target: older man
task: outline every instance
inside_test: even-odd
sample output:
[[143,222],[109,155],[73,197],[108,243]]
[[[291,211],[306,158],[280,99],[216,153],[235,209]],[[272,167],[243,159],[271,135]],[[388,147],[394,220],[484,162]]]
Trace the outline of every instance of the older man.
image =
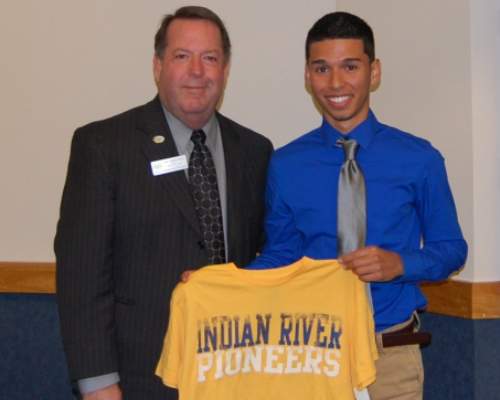
[[183,270],[230,260],[243,265],[255,256],[261,242],[262,197],[266,171],[272,147],[267,139],[216,112],[229,71],[230,43],[228,34],[220,18],[210,10],[202,7],[184,7],[164,18],[155,38],[154,75],[159,95],[149,103],[105,120],[92,123],[77,130],[74,135],[55,244],[57,263],[57,290],[63,340],[71,378],[77,381],[84,399],[176,399],[176,393],[168,391],[154,375],[168,318],[169,297]]

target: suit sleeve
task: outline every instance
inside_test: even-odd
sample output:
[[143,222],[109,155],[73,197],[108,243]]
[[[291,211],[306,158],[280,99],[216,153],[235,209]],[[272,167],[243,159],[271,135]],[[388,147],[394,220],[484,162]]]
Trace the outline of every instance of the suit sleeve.
[[185,330],[183,314],[185,301],[183,300],[184,296],[181,286],[177,286],[172,295],[170,306],[170,315],[167,332],[164,342],[162,351],[156,369],[155,374],[160,377],[165,385],[175,389],[179,387],[184,355],[184,344]]
[[262,205],[261,211],[262,213],[261,218],[259,218],[260,230],[260,235],[258,247],[259,254],[263,249],[265,244],[266,239],[264,228],[264,213],[265,191],[265,183],[267,179],[267,176],[269,164],[274,148],[271,142],[267,140],[265,151],[264,160],[261,164],[265,165],[263,177],[264,177],[260,183],[262,190],[259,192],[263,195],[259,199]]
[[73,138],[66,182],[63,194],[55,243],[55,249],[57,265],[57,298],[59,309],[62,338],[72,380],[96,376],[118,371],[117,354],[114,336],[114,312],[112,254],[112,245],[114,202],[113,183],[109,167],[105,161],[102,142],[96,132],[86,127],[76,131]]

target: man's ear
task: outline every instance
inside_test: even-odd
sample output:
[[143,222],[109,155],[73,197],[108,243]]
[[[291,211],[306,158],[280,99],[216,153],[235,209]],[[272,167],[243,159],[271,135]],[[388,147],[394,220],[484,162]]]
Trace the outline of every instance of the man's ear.
[[381,81],[381,64],[379,59],[375,59],[371,64],[370,86],[370,91],[374,92],[373,91],[377,90],[380,85]]
[[311,93],[310,74],[307,61],[306,61],[305,65],[304,74],[304,80],[306,89],[308,93]]
[[224,87],[226,86],[229,75],[231,63],[231,62],[230,58],[229,60],[225,61],[224,70]]
[[152,63],[154,80],[157,86],[159,81],[162,69],[162,59],[161,59],[155,54],[153,57]]

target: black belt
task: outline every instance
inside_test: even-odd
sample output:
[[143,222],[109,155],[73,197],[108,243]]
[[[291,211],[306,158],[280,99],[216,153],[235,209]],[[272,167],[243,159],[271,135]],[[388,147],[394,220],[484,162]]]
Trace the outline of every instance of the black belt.
[[418,344],[424,346],[430,344],[431,340],[431,333],[427,332],[414,332],[415,320],[416,319],[412,319],[410,323],[398,330],[381,334],[383,347],[390,347],[408,345],[413,345]]

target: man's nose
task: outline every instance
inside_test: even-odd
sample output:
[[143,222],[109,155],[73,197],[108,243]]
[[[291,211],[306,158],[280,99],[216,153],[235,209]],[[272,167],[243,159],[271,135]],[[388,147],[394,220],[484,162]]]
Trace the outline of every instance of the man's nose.
[[341,71],[334,69],[332,69],[330,73],[330,86],[333,88],[339,88],[342,86],[343,82]]
[[204,72],[204,68],[203,63],[200,57],[192,57],[190,64],[190,73],[193,75],[198,76],[202,76]]

